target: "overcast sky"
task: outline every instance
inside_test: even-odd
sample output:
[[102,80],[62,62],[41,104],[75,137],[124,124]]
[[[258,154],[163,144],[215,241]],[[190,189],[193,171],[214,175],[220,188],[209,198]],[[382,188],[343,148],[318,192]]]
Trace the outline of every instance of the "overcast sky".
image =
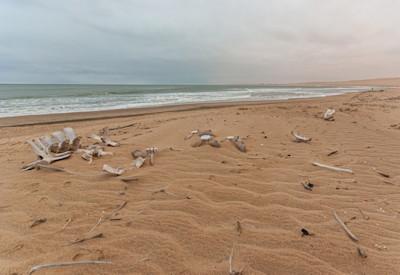
[[362,78],[400,76],[400,1],[396,0],[178,0],[15,0],[0,0],[0,83],[143,83],[147,84],[172,83],[276,83],[323,80],[364,79]]

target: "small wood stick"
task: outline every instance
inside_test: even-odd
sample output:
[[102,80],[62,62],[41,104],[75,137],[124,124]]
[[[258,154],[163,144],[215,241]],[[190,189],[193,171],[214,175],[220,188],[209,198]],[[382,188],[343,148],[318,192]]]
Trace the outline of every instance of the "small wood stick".
[[30,275],[39,270],[44,269],[54,268],[71,266],[78,265],[97,264],[112,264],[112,262],[110,261],[78,261],[76,262],[70,262],[54,263],[38,265],[32,267],[28,273],[28,275]]
[[90,235],[80,238],[79,238],[71,242],[70,244],[74,244],[84,242],[84,241],[93,239],[97,238],[101,238],[103,237],[103,233],[98,233]]
[[358,239],[350,230],[344,223],[337,214],[335,210],[334,213],[333,211],[334,215],[334,216],[336,220],[339,224],[344,230],[350,238],[354,241],[358,241]]
[[337,152],[338,154],[338,150],[333,150],[335,151],[331,151],[331,152],[326,155],[329,156],[336,154]]
[[68,218],[66,222],[60,231],[62,231],[72,222],[72,218]]
[[92,232],[102,221],[103,219],[104,211],[101,217],[100,217],[98,221],[88,232],[88,233]]

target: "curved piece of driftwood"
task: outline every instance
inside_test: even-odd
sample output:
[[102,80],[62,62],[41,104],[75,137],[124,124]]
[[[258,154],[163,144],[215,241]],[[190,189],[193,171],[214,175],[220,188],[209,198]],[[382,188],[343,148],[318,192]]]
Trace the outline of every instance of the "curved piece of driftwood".
[[306,143],[311,141],[312,139],[313,138],[308,138],[299,134],[296,132],[293,131],[291,132],[292,136],[296,139],[293,141],[298,142],[302,142]]
[[110,174],[115,176],[119,176],[123,174],[125,171],[124,169],[120,168],[114,168],[107,164],[104,164],[102,170]]
[[344,223],[337,214],[335,210],[333,213],[336,220],[339,224],[344,230],[346,233],[352,240],[357,242],[358,240],[358,239],[350,230]]
[[72,266],[81,265],[100,264],[112,264],[112,262],[110,261],[99,261],[91,260],[87,260],[85,261],[65,262],[57,263],[53,263],[37,265],[32,267],[28,273],[28,275],[30,275],[39,270],[44,269],[56,268]]
[[318,162],[313,162],[312,164],[315,166],[319,167],[324,168],[335,171],[340,172],[353,173],[353,171],[351,169],[343,168],[336,167],[324,164],[322,164]]
[[334,120],[335,109],[330,109],[328,108],[324,114],[323,117],[324,120],[328,120],[329,121]]

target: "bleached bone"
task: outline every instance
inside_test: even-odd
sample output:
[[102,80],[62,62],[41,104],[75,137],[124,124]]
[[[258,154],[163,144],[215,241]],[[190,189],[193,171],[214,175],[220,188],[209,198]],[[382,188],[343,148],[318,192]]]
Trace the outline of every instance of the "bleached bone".
[[77,136],[73,128],[67,127],[63,129],[66,137],[69,141],[70,148],[69,149],[73,151],[75,151],[79,148],[80,142],[80,137]]
[[147,156],[147,152],[145,152],[141,150],[135,150],[131,152],[132,157],[135,159],[139,157],[146,158]]
[[208,141],[208,143],[210,146],[218,148],[222,146],[221,145],[216,139],[212,139]]
[[108,155],[113,155],[113,153],[111,152],[105,152],[101,146],[96,145],[92,145],[85,149],[78,149],[77,152],[82,152],[84,153],[80,156],[84,159],[88,161],[90,162],[88,163],[92,163],[93,159],[93,157],[100,157]]
[[230,141],[238,150],[242,152],[246,152],[247,150],[245,145],[242,139],[238,136],[227,136],[225,139]]
[[53,152],[57,152],[58,146],[59,148],[59,143],[53,138],[49,137],[51,136],[46,135],[46,136],[39,137],[40,142],[45,146],[47,154],[48,153]]
[[67,151],[56,155],[53,155],[46,150],[41,143],[36,140],[37,139],[31,139],[33,140],[28,140],[27,143],[30,144],[34,152],[39,158],[39,159],[23,166],[22,169],[25,170],[29,170],[35,168],[35,167],[38,163],[45,164],[49,164],[55,161],[60,160],[67,158],[71,156],[71,152]]
[[87,260],[85,261],[63,262],[57,263],[53,263],[37,265],[32,267],[28,273],[28,275],[30,275],[37,271],[44,269],[58,268],[71,266],[82,265],[101,264],[110,264],[113,262],[109,261],[97,261]]
[[120,168],[114,168],[107,164],[104,164],[102,170],[112,175],[119,176],[123,174],[125,172],[124,169]]
[[157,151],[158,153],[158,148],[156,147],[149,147],[151,148],[146,148],[146,152],[149,158],[149,161],[150,165],[154,165],[154,156]]
[[333,211],[334,216],[336,220],[346,233],[352,240],[357,242],[358,240],[358,239],[350,230],[346,225],[340,218],[337,214],[336,211]]
[[52,133],[52,137],[53,137],[58,141],[59,145],[57,152],[57,153],[64,152],[69,150],[69,140],[65,137],[64,133],[60,131],[57,131]]
[[334,120],[335,109],[330,109],[328,108],[324,114],[323,117],[324,120]]
[[115,147],[119,146],[119,143],[113,141],[109,138],[104,136],[100,136],[96,134],[91,134],[89,137],[95,140],[100,143],[104,144],[108,146]]
[[145,158],[141,157],[137,157],[134,161],[134,164],[136,168],[138,168],[142,167],[145,161]]
[[192,138],[192,136],[199,133],[199,130],[192,130],[191,133],[184,138],[186,140]]
[[95,140],[99,143],[103,143],[103,141],[101,137],[98,135],[96,134],[92,134],[88,137],[91,138]]
[[204,141],[208,141],[212,139],[213,137],[211,135],[207,134],[204,134],[200,136],[200,140]]
[[320,168],[325,168],[331,170],[340,172],[353,173],[353,171],[351,169],[335,167],[333,166],[323,164],[316,162],[311,163],[315,166],[322,167]]
[[205,131],[200,131],[198,132],[198,136],[200,136],[200,137],[204,135],[211,135],[209,136],[215,137],[215,135],[213,134],[211,130],[207,130]]
[[291,133],[295,139],[295,142],[304,142],[306,143],[311,141],[312,139],[313,138],[308,138],[297,133],[293,131]]

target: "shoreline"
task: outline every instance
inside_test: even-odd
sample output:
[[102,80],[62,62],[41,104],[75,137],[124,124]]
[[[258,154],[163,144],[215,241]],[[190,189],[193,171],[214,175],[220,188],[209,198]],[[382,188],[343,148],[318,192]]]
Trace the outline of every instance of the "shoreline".
[[[242,105],[252,105],[277,104],[288,102],[301,102],[319,100],[327,98],[333,98],[348,95],[354,95],[367,92],[371,92],[371,90],[364,90],[366,91],[351,92],[335,95],[317,96],[313,97],[295,98],[272,100],[264,100],[248,101],[244,100],[234,101],[205,102],[197,103],[193,103],[173,104],[160,106],[146,107],[138,107],[115,109],[93,111],[77,112],[56,113],[32,115],[26,115],[6,117],[0,117],[0,128],[19,127],[24,127],[38,125],[57,124],[62,123],[88,121],[106,119],[133,117],[168,112],[174,112],[189,111],[205,109],[212,109],[223,108]],[[379,92],[378,90],[373,92]]]

